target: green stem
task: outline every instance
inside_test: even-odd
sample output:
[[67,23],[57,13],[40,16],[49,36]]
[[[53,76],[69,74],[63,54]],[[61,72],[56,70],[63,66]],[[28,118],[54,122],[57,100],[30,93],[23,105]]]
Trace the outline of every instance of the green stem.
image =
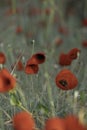
[[32,44],[33,44],[32,48],[32,52],[31,55],[35,54],[34,53],[34,50],[35,40],[32,40]]
[[49,79],[49,74],[47,72],[46,75],[45,75],[47,79],[47,85],[48,83],[47,90],[48,95],[50,106],[51,112],[51,116],[54,117],[55,115],[55,111],[54,102],[52,96],[52,91]]
[[29,113],[30,113],[25,107],[20,104],[20,105],[17,106],[19,107],[23,110]]

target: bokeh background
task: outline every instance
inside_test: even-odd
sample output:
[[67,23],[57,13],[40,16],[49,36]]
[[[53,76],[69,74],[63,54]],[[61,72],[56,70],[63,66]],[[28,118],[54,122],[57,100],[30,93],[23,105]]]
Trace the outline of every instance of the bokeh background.
[[[17,97],[28,110],[33,114],[37,124],[38,128],[42,129],[44,122],[47,118],[51,116],[51,103],[55,104],[54,105],[54,111],[55,115],[63,117],[68,114],[74,114],[78,115],[80,111],[83,112],[85,121],[87,124],[87,43],[84,47],[84,41],[87,42],[87,4],[87,0],[0,0],[0,51],[6,54],[6,63],[4,67],[8,68],[11,73],[12,66],[17,60],[18,56],[23,52],[22,61],[25,66],[27,59],[31,57],[32,52],[35,53],[40,52],[44,52],[46,56],[46,60],[44,64],[41,65],[38,74],[34,75],[28,75],[22,72],[15,70],[14,73],[18,81],[17,92]],[[58,72],[64,68],[64,66],[59,66],[59,57],[61,52],[65,53],[69,52],[73,48],[79,48],[81,51],[79,58],[73,61],[73,63],[69,66],[65,66],[69,69],[78,77],[79,82],[78,86],[74,89],[69,91],[64,91],[57,87],[55,83],[55,78]],[[0,93],[0,130],[13,130],[12,124],[6,123],[17,111],[21,111],[21,109],[14,105],[10,100],[8,93]],[[49,98],[49,93],[50,91],[51,98]],[[34,43],[33,46],[32,39]]]

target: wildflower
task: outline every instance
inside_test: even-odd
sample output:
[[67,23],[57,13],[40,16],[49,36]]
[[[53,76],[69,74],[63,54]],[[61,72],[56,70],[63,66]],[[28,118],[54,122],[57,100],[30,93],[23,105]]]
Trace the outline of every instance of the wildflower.
[[42,52],[41,52],[34,54],[32,57],[32,61],[37,64],[41,64],[45,62],[45,54]]
[[74,74],[69,70],[68,69],[64,69],[58,73],[55,80],[56,82],[57,87],[61,88],[63,90],[69,90],[75,88],[78,84],[78,80]]
[[2,52],[0,52],[0,64],[4,64],[6,61],[6,57],[4,53]]
[[33,130],[35,127],[35,122],[33,118],[30,113],[29,113],[25,111],[22,111],[18,113],[13,116],[13,126],[15,130]]
[[9,72],[5,67],[4,69],[0,70],[0,92],[7,92],[11,90],[15,87],[16,81],[16,80]]
[[38,64],[41,64],[45,62],[45,57],[44,53],[40,52],[38,53],[37,53],[33,55],[32,56],[27,62],[25,68],[25,73],[30,74],[36,74],[38,72],[39,68]]
[[19,34],[23,32],[23,30],[21,26],[18,26],[16,29],[16,33]]
[[74,115],[68,115],[67,117],[66,115],[65,121],[66,125],[66,129],[69,130],[87,130],[86,126],[81,123],[78,118]]
[[35,61],[31,59],[29,59],[26,64],[25,69],[25,73],[28,74],[34,74],[38,73],[39,68],[37,63],[33,62]]
[[61,66],[65,66],[70,65],[72,61],[68,55],[63,53],[61,53],[59,59],[59,63]]
[[64,119],[55,117],[51,118],[50,118],[46,121],[45,126],[45,130],[65,130],[65,128]]
[[79,52],[80,54],[80,50],[78,48],[74,48],[70,50],[68,54],[69,56],[72,60],[77,58],[78,54]]

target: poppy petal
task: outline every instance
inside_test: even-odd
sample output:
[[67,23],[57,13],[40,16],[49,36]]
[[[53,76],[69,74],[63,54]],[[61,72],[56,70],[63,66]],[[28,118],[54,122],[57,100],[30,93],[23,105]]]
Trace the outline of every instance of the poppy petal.
[[78,85],[78,81],[76,77],[71,71],[67,69],[64,69],[58,73],[56,77],[56,83],[57,87],[61,88],[63,90],[69,90],[74,88]]
[[37,53],[32,56],[32,60],[37,64],[41,64],[45,62],[45,54],[41,52],[40,52],[38,53]]
[[7,92],[14,88],[16,83],[16,79],[10,74],[8,70],[4,68],[4,70],[3,68],[0,72],[0,92]]
[[35,122],[33,118],[30,113],[29,113],[25,111],[22,111],[14,115],[13,120],[13,126],[15,129],[16,130],[33,130],[35,127]]

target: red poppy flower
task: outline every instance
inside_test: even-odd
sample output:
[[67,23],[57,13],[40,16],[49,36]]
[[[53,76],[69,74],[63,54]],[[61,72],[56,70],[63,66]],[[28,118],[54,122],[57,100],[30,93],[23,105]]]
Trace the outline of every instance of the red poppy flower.
[[65,126],[64,119],[55,117],[53,118],[51,118],[46,121],[45,126],[45,130],[65,130]]
[[73,115],[68,115],[65,119],[66,126],[66,130],[87,130],[87,129],[84,125],[80,123],[79,119],[75,116]]
[[16,33],[19,34],[23,32],[23,30],[21,26],[18,26],[16,29]]
[[4,64],[6,62],[6,58],[4,53],[0,52],[0,64]]
[[29,113],[25,111],[22,111],[14,115],[13,120],[13,126],[15,130],[33,130],[35,127],[35,122],[33,118],[30,113]]
[[37,64],[33,61],[35,60],[29,59],[26,64],[25,69],[25,73],[28,74],[34,74],[38,73],[39,68],[38,65],[39,64]]
[[83,20],[82,23],[83,26],[87,26],[87,18]]
[[61,88],[63,90],[69,90],[75,88],[78,84],[78,80],[74,74],[69,70],[68,69],[64,69],[58,73],[56,77],[56,83],[57,87]]
[[61,53],[59,59],[59,63],[61,66],[65,66],[70,65],[72,61],[68,55],[63,53]]
[[74,48],[70,50],[68,54],[69,56],[72,60],[77,58],[78,51],[80,54],[80,50],[78,48]]
[[7,92],[14,88],[16,83],[16,79],[10,74],[8,70],[4,68],[4,70],[3,68],[0,72],[0,92]]
[[83,47],[87,47],[87,41],[83,41],[82,44]]
[[33,62],[37,64],[41,64],[44,63],[46,58],[45,59],[45,54],[43,52],[39,52],[39,53],[34,54],[31,59],[32,59]]

